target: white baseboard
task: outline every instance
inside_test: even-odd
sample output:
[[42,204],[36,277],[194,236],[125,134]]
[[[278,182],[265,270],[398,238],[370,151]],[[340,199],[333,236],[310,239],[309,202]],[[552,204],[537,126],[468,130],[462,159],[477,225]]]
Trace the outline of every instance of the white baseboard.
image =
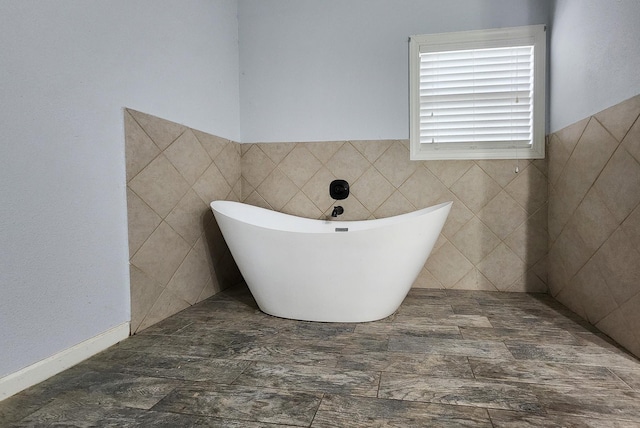
[[0,379],[0,401],[5,399],[27,388],[43,381],[73,366],[123,340],[129,336],[130,328],[129,322],[125,322],[102,333],[54,355],[8,375]]

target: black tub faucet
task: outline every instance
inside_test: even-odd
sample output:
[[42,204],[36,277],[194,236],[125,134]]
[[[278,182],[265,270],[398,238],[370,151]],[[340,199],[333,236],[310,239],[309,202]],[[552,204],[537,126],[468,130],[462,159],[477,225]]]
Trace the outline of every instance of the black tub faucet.
[[335,206],[331,214],[331,217],[335,217],[334,218],[344,213],[344,210],[342,206]]

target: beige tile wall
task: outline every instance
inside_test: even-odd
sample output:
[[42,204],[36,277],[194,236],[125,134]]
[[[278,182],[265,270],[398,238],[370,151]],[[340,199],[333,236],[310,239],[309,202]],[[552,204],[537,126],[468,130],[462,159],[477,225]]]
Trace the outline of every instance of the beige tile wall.
[[[330,181],[337,178],[345,179],[351,184],[351,194],[348,199],[337,202],[346,209],[342,219],[353,220],[387,217],[451,200],[455,203],[441,235],[415,286],[420,287],[543,292],[547,290],[546,258],[548,249],[547,228],[547,170],[545,161],[509,160],[465,161],[409,161],[408,141],[387,140],[289,143],[268,143],[242,144],[242,200],[251,204],[309,218],[326,218],[335,204],[328,194]],[[514,173],[517,165],[520,173]]]
[[241,277],[215,222],[208,203],[215,199],[239,200],[241,195],[240,164],[240,144],[133,110],[124,110],[131,289],[131,333],[137,332],[240,281]]
[[549,288],[553,296],[635,354],[640,357],[640,122],[640,95],[550,135],[549,146]]
[[547,171],[545,161],[409,161],[407,141],[390,140],[252,144],[240,144],[194,130],[181,125],[128,109],[125,113],[128,206],[132,309],[132,332],[139,331],[241,280],[240,276],[208,207],[209,202],[216,199],[238,200],[280,211],[311,218],[327,218],[335,204],[328,194],[329,183],[336,178],[347,179],[351,185],[351,197],[338,203],[346,209],[341,219],[352,220],[386,217],[451,200],[455,203],[440,237],[415,286],[419,287],[521,291],[547,291]]
[[387,217],[453,199],[454,207],[440,238],[415,287],[531,291],[548,291],[555,297],[640,357],[640,106],[640,95],[550,135],[548,147],[548,171],[546,161],[409,161],[407,142],[392,140],[297,143],[239,144],[132,110],[125,111],[127,181],[132,297],[132,332],[139,331],[241,279],[207,205],[213,199],[237,200],[309,218],[326,218],[336,203],[328,195],[329,182],[339,177],[350,181],[352,196],[338,203],[346,209],[342,219],[352,220]]

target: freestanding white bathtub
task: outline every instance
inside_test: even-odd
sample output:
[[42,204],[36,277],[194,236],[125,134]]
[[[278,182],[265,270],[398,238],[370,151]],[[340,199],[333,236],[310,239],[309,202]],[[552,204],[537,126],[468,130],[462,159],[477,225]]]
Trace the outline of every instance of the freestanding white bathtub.
[[359,221],[330,221],[301,218],[241,203],[228,201],[213,201],[210,206],[235,261],[260,309],[269,315],[300,320],[330,322],[361,322],[377,320],[389,316],[399,307],[420,272],[438,237],[450,210],[452,201],[409,213],[388,218]]

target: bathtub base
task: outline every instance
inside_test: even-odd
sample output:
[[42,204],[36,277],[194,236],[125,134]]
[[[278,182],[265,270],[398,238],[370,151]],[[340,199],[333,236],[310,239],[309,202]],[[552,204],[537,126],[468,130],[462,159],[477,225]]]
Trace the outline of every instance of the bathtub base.
[[356,304],[352,301],[342,301],[340,305],[336,305],[334,302],[318,301],[308,303],[304,303],[300,301],[291,301],[295,306],[285,308],[281,305],[272,305],[267,302],[258,303],[258,299],[255,300],[260,310],[266,314],[277,317],[282,318],[305,321],[335,323],[355,323],[377,321],[393,315],[399,307],[406,296],[408,290],[401,298],[397,298],[392,302],[388,302],[383,305],[372,303],[366,307]]

